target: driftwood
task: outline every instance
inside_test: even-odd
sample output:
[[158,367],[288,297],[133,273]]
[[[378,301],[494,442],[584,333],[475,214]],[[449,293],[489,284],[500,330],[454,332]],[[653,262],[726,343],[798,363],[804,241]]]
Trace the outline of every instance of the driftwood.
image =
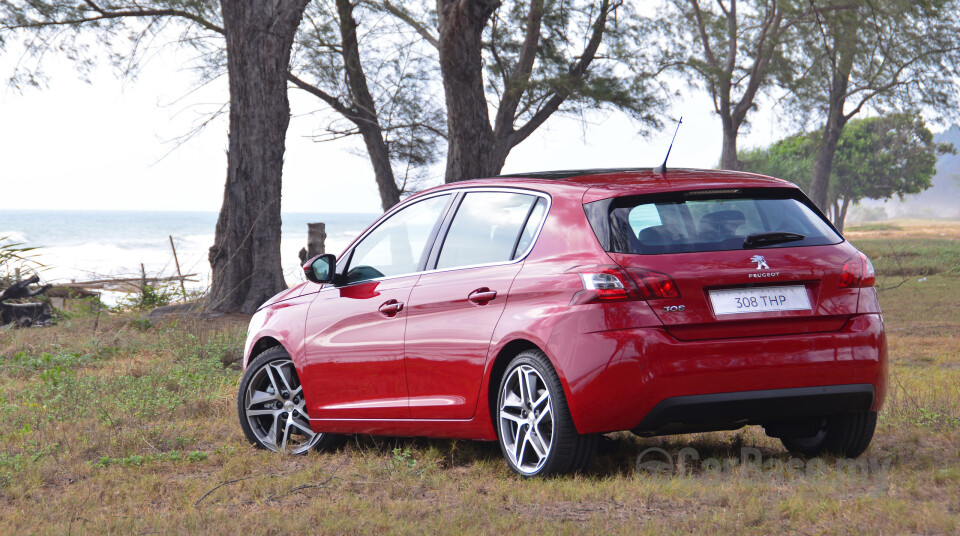
[[8,288],[0,291],[0,325],[12,324],[17,327],[26,327],[38,325],[48,325],[52,319],[52,307],[47,303],[4,303],[8,300],[13,300],[29,298],[42,294],[51,288],[51,284],[32,289],[28,287],[39,282],[39,277],[35,275],[27,279],[15,283]]
[[145,284],[153,284],[174,281],[199,282],[197,279],[190,279],[198,274],[187,274],[182,276],[160,277],[153,278],[144,276],[132,278],[117,278],[65,283],[58,283],[57,287],[85,289],[102,289],[108,286],[127,284],[138,286]]

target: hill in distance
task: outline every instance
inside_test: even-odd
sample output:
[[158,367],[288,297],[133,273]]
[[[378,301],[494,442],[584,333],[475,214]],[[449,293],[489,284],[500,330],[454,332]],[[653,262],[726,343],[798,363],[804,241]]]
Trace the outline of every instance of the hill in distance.
[[[948,219],[960,219],[960,154],[947,154],[941,156],[936,167],[936,174],[932,180],[932,187],[918,194],[905,196],[903,202],[896,198],[881,204],[876,201],[863,205],[868,206],[882,205],[888,217],[895,218]],[[949,142],[960,152],[960,126],[955,125],[933,137],[937,143]]]

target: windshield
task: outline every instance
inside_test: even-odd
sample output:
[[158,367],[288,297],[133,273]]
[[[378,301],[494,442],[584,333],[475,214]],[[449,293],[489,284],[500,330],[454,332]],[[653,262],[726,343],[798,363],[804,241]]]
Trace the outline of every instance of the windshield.
[[655,254],[805,246],[835,244],[842,241],[842,237],[794,191],[757,191],[737,190],[716,194],[694,191],[654,196],[629,196],[587,204],[585,208],[595,232],[607,251],[632,254]]

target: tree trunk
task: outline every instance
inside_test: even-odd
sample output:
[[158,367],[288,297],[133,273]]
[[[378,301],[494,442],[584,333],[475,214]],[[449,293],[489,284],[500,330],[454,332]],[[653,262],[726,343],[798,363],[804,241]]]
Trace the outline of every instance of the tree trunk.
[[266,300],[285,288],[281,260],[281,186],[285,139],[290,113],[287,95],[287,77],[293,40],[308,0],[220,0],[226,40],[230,95],[230,116],[227,178],[223,203],[216,228],[215,242],[209,254],[212,271],[212,281],[207,307],[215,311],[252,313]]
[[381,199],[381,207],[385,212],[400,202],[400,191],[397,185],[390,161],[388,149],[382,137],[382,132],[379,128],[361,127],[360,132],[363,139],[374,170],[375,178]]
[[490,121],[482,73],[481,42],[482,31],[498,2],[490,0],[439,0],[439,59],[446,100],[448,124],[448,149],[445,179],[446,183],[494,175],[501,170],[495,163],[506,158],[490,158],[496,152],[493,132]]
[[857,45],[855,23],[849,22],[845,25],[846,33],[837,40],[839,50],[832,74],[827,118],[823,136],[813,168],[809,195],[812,201],[823,210],[827,208],[829,197],[830,176],[832,172],[832,164],[843,129],[848,120],[844,112],[850,77]]
[[741,166],[738,159],[737,148],[737,139],[738,133],[736,127],[733,126],[732,122],[723,121],[723,139],[720,168],[726,170],[740,170]]
[[837,229],[842,232],[844,228],[845,220],[849,207],[851,203],[849,198],[844,197],[838,215],[835,220],[834,224]]
[[809,195],[812,201],[825,212],[829,203],[829,194],[830,176],[832,172],[832,165],[842,132],[844,124],[842,108],[843,102],[838,103],[831,103],[826,126],[813,167],[811,184]]
[[354,102],[353,110],[356,115],[349,118],[357,125],[364,142],[373,167],[382,205],[384,212],[400,202],[400,192],[397,186],[390,161],[388,148],[383,138],[382,129],[377,116],[376,104],[370,92],[361,64],[358,40],[356,30],[357,24],[353,16],[353,6],[349,0],[336,0],[340,24],[342,51],[349,89]]

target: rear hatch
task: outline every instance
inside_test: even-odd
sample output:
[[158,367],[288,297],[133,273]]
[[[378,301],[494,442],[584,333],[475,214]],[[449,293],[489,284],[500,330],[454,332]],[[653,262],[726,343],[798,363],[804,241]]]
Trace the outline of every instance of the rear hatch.
[[694,340],[838,331],[857,310],[861,264],[858,252],[842,238],[799,190],[788,188],[759,188],[753,189],[701,190],[618,197],[584,205],[595,232],[613,260],[629,273],[670,334],[681,340]]

